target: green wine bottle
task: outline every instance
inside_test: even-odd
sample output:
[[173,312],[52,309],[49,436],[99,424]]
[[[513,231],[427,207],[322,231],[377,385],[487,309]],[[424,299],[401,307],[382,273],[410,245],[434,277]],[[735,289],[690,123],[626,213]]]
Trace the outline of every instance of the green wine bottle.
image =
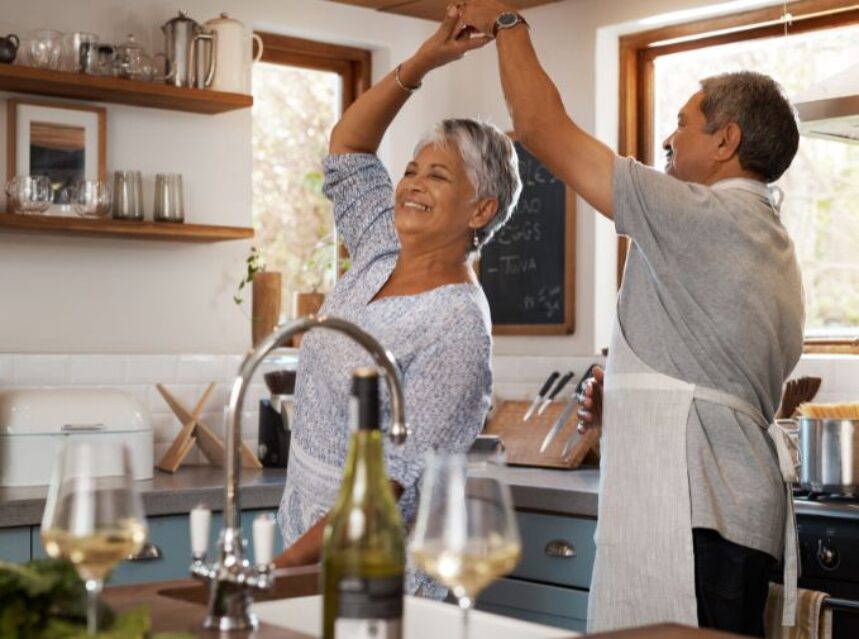
[[402,631],[405,549],[403,527],[399,510],[388,479],[384,462],[382,434],[379,428],[379,378],[376,369],[362,368],[354,372],[350,399],[351,436],[341,489],[329,516],[324,535],[322,557],[323,639],[401,639]]

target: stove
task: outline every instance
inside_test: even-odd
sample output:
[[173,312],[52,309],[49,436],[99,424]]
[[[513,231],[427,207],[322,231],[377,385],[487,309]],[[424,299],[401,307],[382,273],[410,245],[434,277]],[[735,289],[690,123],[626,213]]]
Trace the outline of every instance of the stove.
[[859,498],[804,492],[795,492],[794,501],[796,507],[801,569],[799,587],[826,592],[830,597],[826,604],[833,610],[833,639],[856,639],[859,635]]

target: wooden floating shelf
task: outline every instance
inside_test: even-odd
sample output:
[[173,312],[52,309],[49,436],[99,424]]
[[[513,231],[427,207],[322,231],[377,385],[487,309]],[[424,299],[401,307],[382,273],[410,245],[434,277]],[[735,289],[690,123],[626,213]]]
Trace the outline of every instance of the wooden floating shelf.
[[251,107],[253,103],[253,96],[244,94],[222,92],[174,86],[156,82],[148,82],[119,78],[4,64],[0,64],[0,90],[128,105],[207,114],[214,114]]
[[60,235],[125,238],[130,239],[206,243],[222,241],[251,239],[254,235],[254,228],[176,223],[117,220],[107,218],[101,219],[0,213],[0,231],[35,231]]

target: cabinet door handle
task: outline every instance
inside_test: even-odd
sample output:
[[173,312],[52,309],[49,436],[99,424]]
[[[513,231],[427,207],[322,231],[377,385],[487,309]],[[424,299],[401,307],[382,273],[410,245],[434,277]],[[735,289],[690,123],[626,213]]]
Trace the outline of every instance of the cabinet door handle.
[[576,550],[572,543],[562,539],[556,539],[547,543],[544,549],[545,554],[551,557],[566,559],[572,558],[576,556]]
[[126,557],[126,561],[132,561],[136,562],[143,561],[150,561],[159,559],[162,557],[162,553],[159,547],[155,544],[151,542],[146,542],[138,553]]

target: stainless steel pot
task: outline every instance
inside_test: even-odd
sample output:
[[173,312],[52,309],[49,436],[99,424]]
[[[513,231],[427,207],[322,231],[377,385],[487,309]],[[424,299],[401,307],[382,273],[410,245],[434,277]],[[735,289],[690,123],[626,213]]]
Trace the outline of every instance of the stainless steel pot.
[[859,495],[859,420],[848,420],[801,418],[799,422],[799,442],[801,454],[800,484],[802,489],[839,495]]

